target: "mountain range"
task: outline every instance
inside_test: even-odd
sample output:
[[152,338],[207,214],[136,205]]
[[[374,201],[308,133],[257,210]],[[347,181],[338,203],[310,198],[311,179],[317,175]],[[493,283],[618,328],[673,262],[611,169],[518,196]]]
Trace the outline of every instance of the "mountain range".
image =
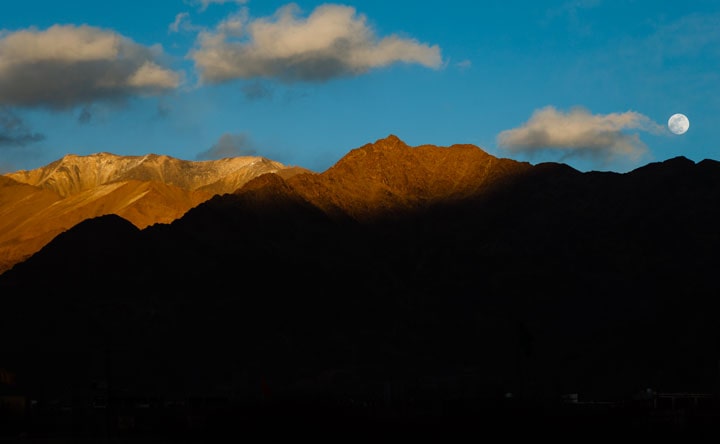
[[[708,159],[696,163],[682,156],[648,164],[627,173],[581,172],[561,163],[533,164],[495,157],[472,145],[410,146],[393,135],[354,149],[323,173],[295,170],[264,160],[268,172],[231,180],[232,191],[212,185],[213,197],[192,199],[189,191],[208,187],[176,166],[170,175],[128,167],[122,186],[177,190],[163,195],[171,208],[183,208],[160,221],[151,217],[159,206],[86,218],[53,238],[37,252],[0,276],[5,318],[1,328],[4,356],[37,387],[49,392],[111,374],[115,388],[166,397],[222,392],[247,401],[271,398],[304,402],[348,402],[432,411],[473,404],[496,405],[511,399],[544,406],[570,392],[595,401],[626,399],[650,391],[720,394],[720,346],[718,258],[720,243],[720,162]],[[61,194],[98,196],[102,187],[118,188],[101,175],[115,168],[97,167],[95,177],[69,174],[49,181],[50,169],[6,176],[2,192],[30,196],[50,207]],[[97,155],[97,165],[144,161]],[[190,168],[190,164],[158,157],[151,160]],[[86,161],[75,156],[59,163]]]
[[87,219],[107,214],[117,214],[141,229],[156,223],[167,223],[181,216],[188,210],[216,194],[231,193],[249,180],[263,173],[272,172],[288,176],[300,172],[309,171],[302,168],[286,166],[274,161],[255,156],[228,158],[212,161],[193,162],[153,154],[142,156],[120,156],[108,153],[99,153],[86,156],[68,155],[46,166],[31,171],[20,171],[0,176],[0,274],[36,252],[58,234]]

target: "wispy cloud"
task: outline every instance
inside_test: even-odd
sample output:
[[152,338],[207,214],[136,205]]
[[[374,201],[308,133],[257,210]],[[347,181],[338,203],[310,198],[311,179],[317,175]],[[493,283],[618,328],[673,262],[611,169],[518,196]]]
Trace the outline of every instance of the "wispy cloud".
[[237,79],[260,78],[277,78],[288,82],[301,81],[323,81],[342,76],[362,74],[372,69],[400,62],[418,64],[431,68],[439,68],[442,64],[440,48],[436,45],[429,45],[395,35],[379,38],[368,24],[365,16],[348,6],[328,4],[318,6],[308,17],[301,17],[297,5],[291,4],[278,9],[273,16],[251,20],[241,13],[231,16],[212,31],[200,32],[195,47],[189,54],[200,74],[201,81],[207,83],[218,83]]
[[586,35],[591,33],[592,29],[589,21],[585,20],[581,18],[583,12],[601,6],[601,0],[569,0],[562,4],[547,11],[546,16],[546,25],[550,25],[557,19],[561,19],[567,21],[568,26],[573,30],[573,33],[578,33]]
[[242,90],[243,94],[247,100],[257,100],[271,97],[273,95],[273,91],[265,85],[258,81],[254,81],[254,82],[243,85]]
[[666,133],[666,129],[642,114],[631,111],[621,113],[601,114],[592,114],[584,108],[575,108],[566,113],[558,111],[552,105],[535,111],[529,120],[519,127],[501,132],[498,136],[498,143],[501,148],[513,153],[533,154],[539,152],[554,152],[560,154],[563,159],[571,157],[590,157],[604,161],[623,159],[637,160],[647,152],[647,148],[636,133],[628,134],[626,130],[635,130],[658,134]]
[[552,8],[547,11],[547,15],[549,18],[562,17],[568,17],[573,20],[577,20],[577,15],[579,11],[581,11],[595,8],[601,5],[602,1],[600,0],[569,0],[556,7]]
[[455,65],[461,70],[466,70],[472,67],[472,63],[471,60],[467,59],[465,59],[461,61],[456,63]]
[[230,157],[245,156],[252,156],[257,154],[248,135],[244,133],[233,134],[231,133],[224,133],[217,142],[207,150],[197,154],[196,160],[212,160]]
[[29,129],[20,117],[10,109],[6,107],[0,107],[0,147],[13,147],[24,146],[28,144],[44,140],[45,136],[39,133],[33,132]]
[[[596,81],[605,81],[619,77],[625,78],[625,82],[635,82],[641,87],[674,91],[682,90],[683,96],[691,93],[699,99],[706,97],[708,90],[714,88],[718,84],[720,68],[720,13],[703,14],[695,13],[677,17],[668,17],[661,21],[647,22],[641,35],[622,35],[608,40],[609,44],[596,52],[586,53],[584,70],[595,74]],[[699,65],[705,69],[697,69]]]
[[0,34],[0,105],[28,107],[42,106],[53,108],[67,108],[100,100],[125,98],[134,95],[151,95],[163,93],[178,87],[181,82],[181,73],[162,66],[163,50],[159,45],[143,46],[113,31],[89,26],[55,25],[43,31],[33,28]]
[[181,12],[176,15],[174,21],[168,26],[169,32],[176,32],[176,33],[180,31],[183,24],[187,23],[189,16],[189,12]]
[[660,60],[676,58],[695,58],[701,56],[716,58],[720,55],[720,14],[691,14],[679,18],[669,23],[657,25],[654,33],[638,46],[640,51],[646,52]]
[[206,28],[202,26],[193,23],[190,17],[190,13],[186,12],[181,12],[176,15],[174,21],[168,25],[168,33],[177,33],[182,32],[195,33],[206,30]]
[[226,4],[230,3],[233,4],[238,4],[238,5],[247,3],[247,0],[187,0],[184,2],[193,5],[198,5],[200,10],[201,11],[205,11],[210,5],[217,4]]
[[92,111],[90,106],[88,105],[82,107],[78,116],[78,123],[83,124],[87,124],[91,122],[93,116],[92,115]]

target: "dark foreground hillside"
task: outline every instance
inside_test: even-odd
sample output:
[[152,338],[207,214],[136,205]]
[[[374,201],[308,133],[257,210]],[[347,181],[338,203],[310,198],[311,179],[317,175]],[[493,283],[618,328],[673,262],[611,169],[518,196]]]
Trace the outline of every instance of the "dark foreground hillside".
[[329,181],[317,194],[339,210],[321,209],[304,185],[272,175],[261,176],[233,194],[214,197],[171,224],[139,229],[115,215],[88,220],[59,236],[36,255],[0,277],[3,306],[1,367],[14,375],[0,393],[28,400],[27,407],[4,407],[13,429],[81,436],[146,436],[155,433],[186,439],[220,430],[284,432],[288,430],[436,432],[467,430],[480,436],[487,427],[516,431],[629,430],[642,432],[707,431],[720,421],[720,345],[718,255],[720,248],[720,164],[713,161],[694,162],[678,157],[627,173],[580,173],[563,165],[545,164],[514,169],[480,193],[410,205],[364,219],[345,215]]

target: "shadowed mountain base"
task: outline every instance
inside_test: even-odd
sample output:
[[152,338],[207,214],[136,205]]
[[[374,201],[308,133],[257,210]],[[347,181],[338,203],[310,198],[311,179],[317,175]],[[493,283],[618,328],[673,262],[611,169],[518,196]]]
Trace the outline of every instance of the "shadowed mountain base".
[[[514,428],[518,421],[540,427],[572,429],[583,425],[659,431],[696,427],[718,412],[714,403],[694,410],[662,409],[660,393],[695,393],[717,398],[720,379],[717,254],[720,243],[720,165],[708,160],[696,164],[680,157],[623,174],[580,173],[559,164],[517,168],[482,191],[420,205],[407,203],[362,219],[358,197],[349,204],[327,190],[313,197],[305,177],[260,176],[233,194],[212,198],[173,223],[139,230],[116,215],[89,220],[64,233],[37,254],[0,277],[0,291],[8,320],[2,324],[4,365],[13,368],[27,393],[42,400],[89,399],[99,396],[113,401],[115,428],[123,400],[142,398],[177,407],[185,431],[197,401],[197,421],[207,426],[213,406],[235,419],[213,423],[213,431],[260,412],[310,426],[326,415],[336,424],[361,419],[399,430],[408,425],[469,427],[477,423]],[[371,175],[373,167],[337,166]]]

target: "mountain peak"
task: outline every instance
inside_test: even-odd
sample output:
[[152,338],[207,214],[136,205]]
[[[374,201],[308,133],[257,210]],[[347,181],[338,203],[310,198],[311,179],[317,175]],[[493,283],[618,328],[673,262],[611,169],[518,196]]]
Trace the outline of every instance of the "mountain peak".
[[696,163],[684,156],[680,155],[669,159],[663,162],[664,163],[668,164],[687,165],[693,165]]
[[87,155],[68,154],[46,166],[32,170],[10,173],[0,177],[0,214],[5,214],[0,219],[0,273],[39,249],[58,234],[87,218],[115,213],[141,228],[158,223],[166,224],[181,216],[190,209],[218,194],[232,193],[254,177],[267,173],[277,173],[286,178],[308,171],[297,167],[289,167],[261,156],[240,156],[208,161],[189,161],[158,154],[148,154],[140,156],[124,156],[106,152],[99,152]]
[[636,175],[651,174],[655,175],[656,174],[681,174],[686,171],[693,169],[695,167],[696,163],[684,156],[675,156],[677,157],[670,158],[663,161],[652,162],[642,166],[630,172],[630,174]]
[[123,156],[105,152],[100,152],[87,155],[68,154],[58,160],[38,169],[7,174],[7,176],[20,182],[53,190],[65,197],[105,184],[128,180],[153,181],[162,182],[190,191],[201,189],[212,194],[231,192],[243,185],[246,181],[259,174],[267,172],[276,172],[286,169],[286,165],[257,156],[242,156],[206,161],[188,161],[164,155],[150,154],[139,156]]
[[[511,160],[496,158],[474,145],[460,144],[449,146],[421,145],[411,147],[393,133],[386,137],[352,150],[330,168],[318,176],[304,176],[290,181],[291,186],[308,200],[330,214],[342,213],[358,220],[366,220],[395,214],[404,211],[422,211],[437,203],[481,195],[499,181],[531,166]],[[326,190],[323,196],[318,189]]]
[[393,143],[391,144],[400,143],[405,144],[397,135],[393,134],[389,134],[386,138],[379,139],[375,142],[376,144],[381,143]]
[[386,137],[381,139],[376,140],[374,143],[366,145],[366,147],[375,147],[384,149],[391,148],[409,148],[409,145],[407,144],[397,136],[393,134],[391,134]]

